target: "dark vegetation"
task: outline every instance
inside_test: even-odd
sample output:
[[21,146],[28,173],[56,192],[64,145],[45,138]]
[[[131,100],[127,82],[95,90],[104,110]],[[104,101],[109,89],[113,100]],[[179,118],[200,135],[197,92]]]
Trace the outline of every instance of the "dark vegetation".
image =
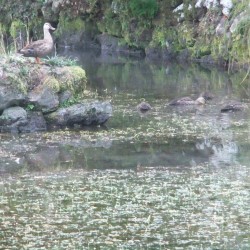
[[[7,44],[9,50],[20,46],[20,39],[26,42],[31,39],[35,40],[41,36],[41,27],[44,21],[48,21],[59,28],[54,35],[59,39],[64,40],[65,31],[76,33],[79,32],[87,32],[93,41],[98,34],[105,34],[119,38],[119,46],[125,45],[133,49],[141,49],[149,53],[152,49],[157,50],[158,56],[171,55],[171,57],[179,57],[186,60],[200,60],[212,63],[220,63],[230,65],[236,64],[243,65],[249,64],[250,53],[249,51],[250,37],[249,0],[237,1],[233,1],[233,6],[228,17],[222,26],[223,30],[221,34],[216,34],[216,29],[223,18],[222,7],[218,6],[210,9],[202,8],[194,8],[197,1],[189,0],[131,0],[127,1],[117,0],[109,0],[105,1],[99,0],[46,1],[42,0],[38,1],[27,0],[15,1],[0,0],[0,12],[5,14],[0,16],[0,42]],[[229,30],[234,21],[242,15],[245,16],[238,24],[235,31],[230,33]],[[173,11],[181,4],[183,4],[183,9],[178,11]],[[0,53],[5,52],[1,44]]]

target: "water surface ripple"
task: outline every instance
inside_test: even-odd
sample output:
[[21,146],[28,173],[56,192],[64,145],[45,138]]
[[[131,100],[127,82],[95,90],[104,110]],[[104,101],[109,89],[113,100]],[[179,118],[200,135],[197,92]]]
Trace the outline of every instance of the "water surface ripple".
[[[61,53],[76,57],[86,70],[90,89],[98,94],[98,98],[111,101],[114,109],[113,117],[108,121],[106,127],[67,129],[43,133],[21,134],[0,134],[0,249],[246,249],[250,248],[250,184],[250,142],[250,111],[220,114],[220,108],[230,100],[239,100],[249,105],[250,81],[244,71],[230,73],[219,69],[196,65],[186,65],[151,62],[136,58],[127,58],[116,55],[103,54],[98,51],[71,52],[67,51]],[[171,107],[166,104],[175,97],[190,96],[195,99],[204,91],[210,91],[215,97],[203,107]],[[140,113],[135,107],[142,101],[148,101],[154,109],[147,113]]]

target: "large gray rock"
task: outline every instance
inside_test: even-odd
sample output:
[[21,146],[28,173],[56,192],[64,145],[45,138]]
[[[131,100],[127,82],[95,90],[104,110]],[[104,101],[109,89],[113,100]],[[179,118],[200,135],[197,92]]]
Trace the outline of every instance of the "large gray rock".
[[[61,125],[65,126],[78,124],[79,125],[97,125],[105,123],[111,115],[112,111],[112,106],[108,103],[93,102],[92,101],[71,106],[67,108],[59,108],[59,101],[62,106],[71,104],[74,97],[83,98],[87,80],[85,72],[80,66],[66,66],[62,67],[43,65],[39,65],[30,63],[29,58],[15,57],[12,62],[6,57],[1,58],[0,63],[0,132],[28,132],[43,131],[47,130],[47,118],[50,125],[55,126]],[[23,68],[28,63],[30,71],[24,72]],[[45,119],[44,114],[53,113]],[[6,63],[9,67],[3,67]]]
[[29,132],[46,131],[47,129],[47,125],[43,115],[42,112],[34,112],[31,111],[27,112],[27,120],[28,120],[27,124],[23,125],[20,126],[19,129],[20,132]]
[[141,49],[130,48],[128,45],[121,45],[121,39],[107,34],[101,34],[96,37],[96,38],[101,47],[102,53],[103,54],[108,53],[106,54],[113,52],[117,52],[121,54],[139,56],[144,56],[144,51]]
[[20,126],[24,126],[28,123],[27,116],[27,111],[20,107],[11,107],[6,109],[5,109],[0,117],[0,131],[3,132],[19,132],[19,128]]
[[16,88],[5,85],[1,85],[1,81],[0,83],[0,112],[9,107],[13,106],[17,106],[21,105],[25,103],[27,98],[25,94],[24,94]]
[[94,102],[89,102],[77,104],[71,106],[67,108],[60,108],[54,112],[51,113],[45,116],[46,121],[49,125],[64,126],[83,125],[81,126],[97,125],[101,125],[105,123],[112,115],[112,107],[110,103],[109,102],[105,102],[93,101]]
[[40,85],[29,93],[28,96],[30,104],[31,103],[35,106],[35,110],[41,111],[44,113],[50,112],[56,110],[59,105],[58,95],[50,88],[46,86],[42,85]]
[[64,91],[58,94],[59,100],[60,105],[65,103],[66,102],[71,98],[74,96],[72,95],[71,91],[67,90]]
[[9,132],[13,133],[22,132],[27,132],[46,131],[47,127],[46,122],[43,116],[42,112],[37,112],[27,111],[21,107],[11,107],[6,109],[5,109],[3,113],[0,117],[0,131],[3,132]]

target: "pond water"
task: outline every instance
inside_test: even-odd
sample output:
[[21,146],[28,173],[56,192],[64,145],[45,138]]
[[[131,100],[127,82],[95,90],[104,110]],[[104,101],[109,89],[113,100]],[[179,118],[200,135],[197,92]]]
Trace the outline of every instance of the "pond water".
[[[76,57],[86,71],[89,83],[88,88],[96,92],[100,100],[110,100],[113,106],[113,116],[104,127],[59,130],[44,133],[22,134],[0,134],[0,249],[250,249],[250,244],[250,129],[250,109],[234,113],[220,113],[221,106],[229,100],[240,100],[250,105],[250,79],[246,71],[230,72],[207,66],[154,62],[134,57],[104,54],[99,51],[64,51],[60,54]],[[203,107],[171,107],[166,104],[175,97],[188,96],[195,98],[205,91],[211,92],[215,96]],[[147,113],[139,113],[135,106],[144,100],[149,102],[153,109]]]

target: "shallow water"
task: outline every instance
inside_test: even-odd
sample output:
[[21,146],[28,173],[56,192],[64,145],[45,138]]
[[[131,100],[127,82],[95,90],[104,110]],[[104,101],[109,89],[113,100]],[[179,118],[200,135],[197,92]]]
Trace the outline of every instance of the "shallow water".
[[[195,65],[186,65],[151,62],[136,58],[130,58],[114,55],[103,55],[97,51],[79,52],[65,51],[64,53],[78,58],[80,63],[86,70],[89,81],[89,88],[97,92],[100,99],[111,101],[114,109],[113,116],[104,127],[60,130],[51,132],[14,135],[0,133],[0,248],[7,249],[181,249],[248,249],[250,245],[250,215],[249,211],[250,203],[250,139],[250,111],[221,114],[220,107],[229,100],[240,100],[249,104],[250,84],[249,75],[243,83],[246,72],[229,73],[219,69]],[[203,107],[170,107],[166,104],[173,98],[187,95],[196,98],[204,91],[210,91],[215,97]],[[139,113],[135,107],[143,100],[149,102],[153,108],[149,113]]]

